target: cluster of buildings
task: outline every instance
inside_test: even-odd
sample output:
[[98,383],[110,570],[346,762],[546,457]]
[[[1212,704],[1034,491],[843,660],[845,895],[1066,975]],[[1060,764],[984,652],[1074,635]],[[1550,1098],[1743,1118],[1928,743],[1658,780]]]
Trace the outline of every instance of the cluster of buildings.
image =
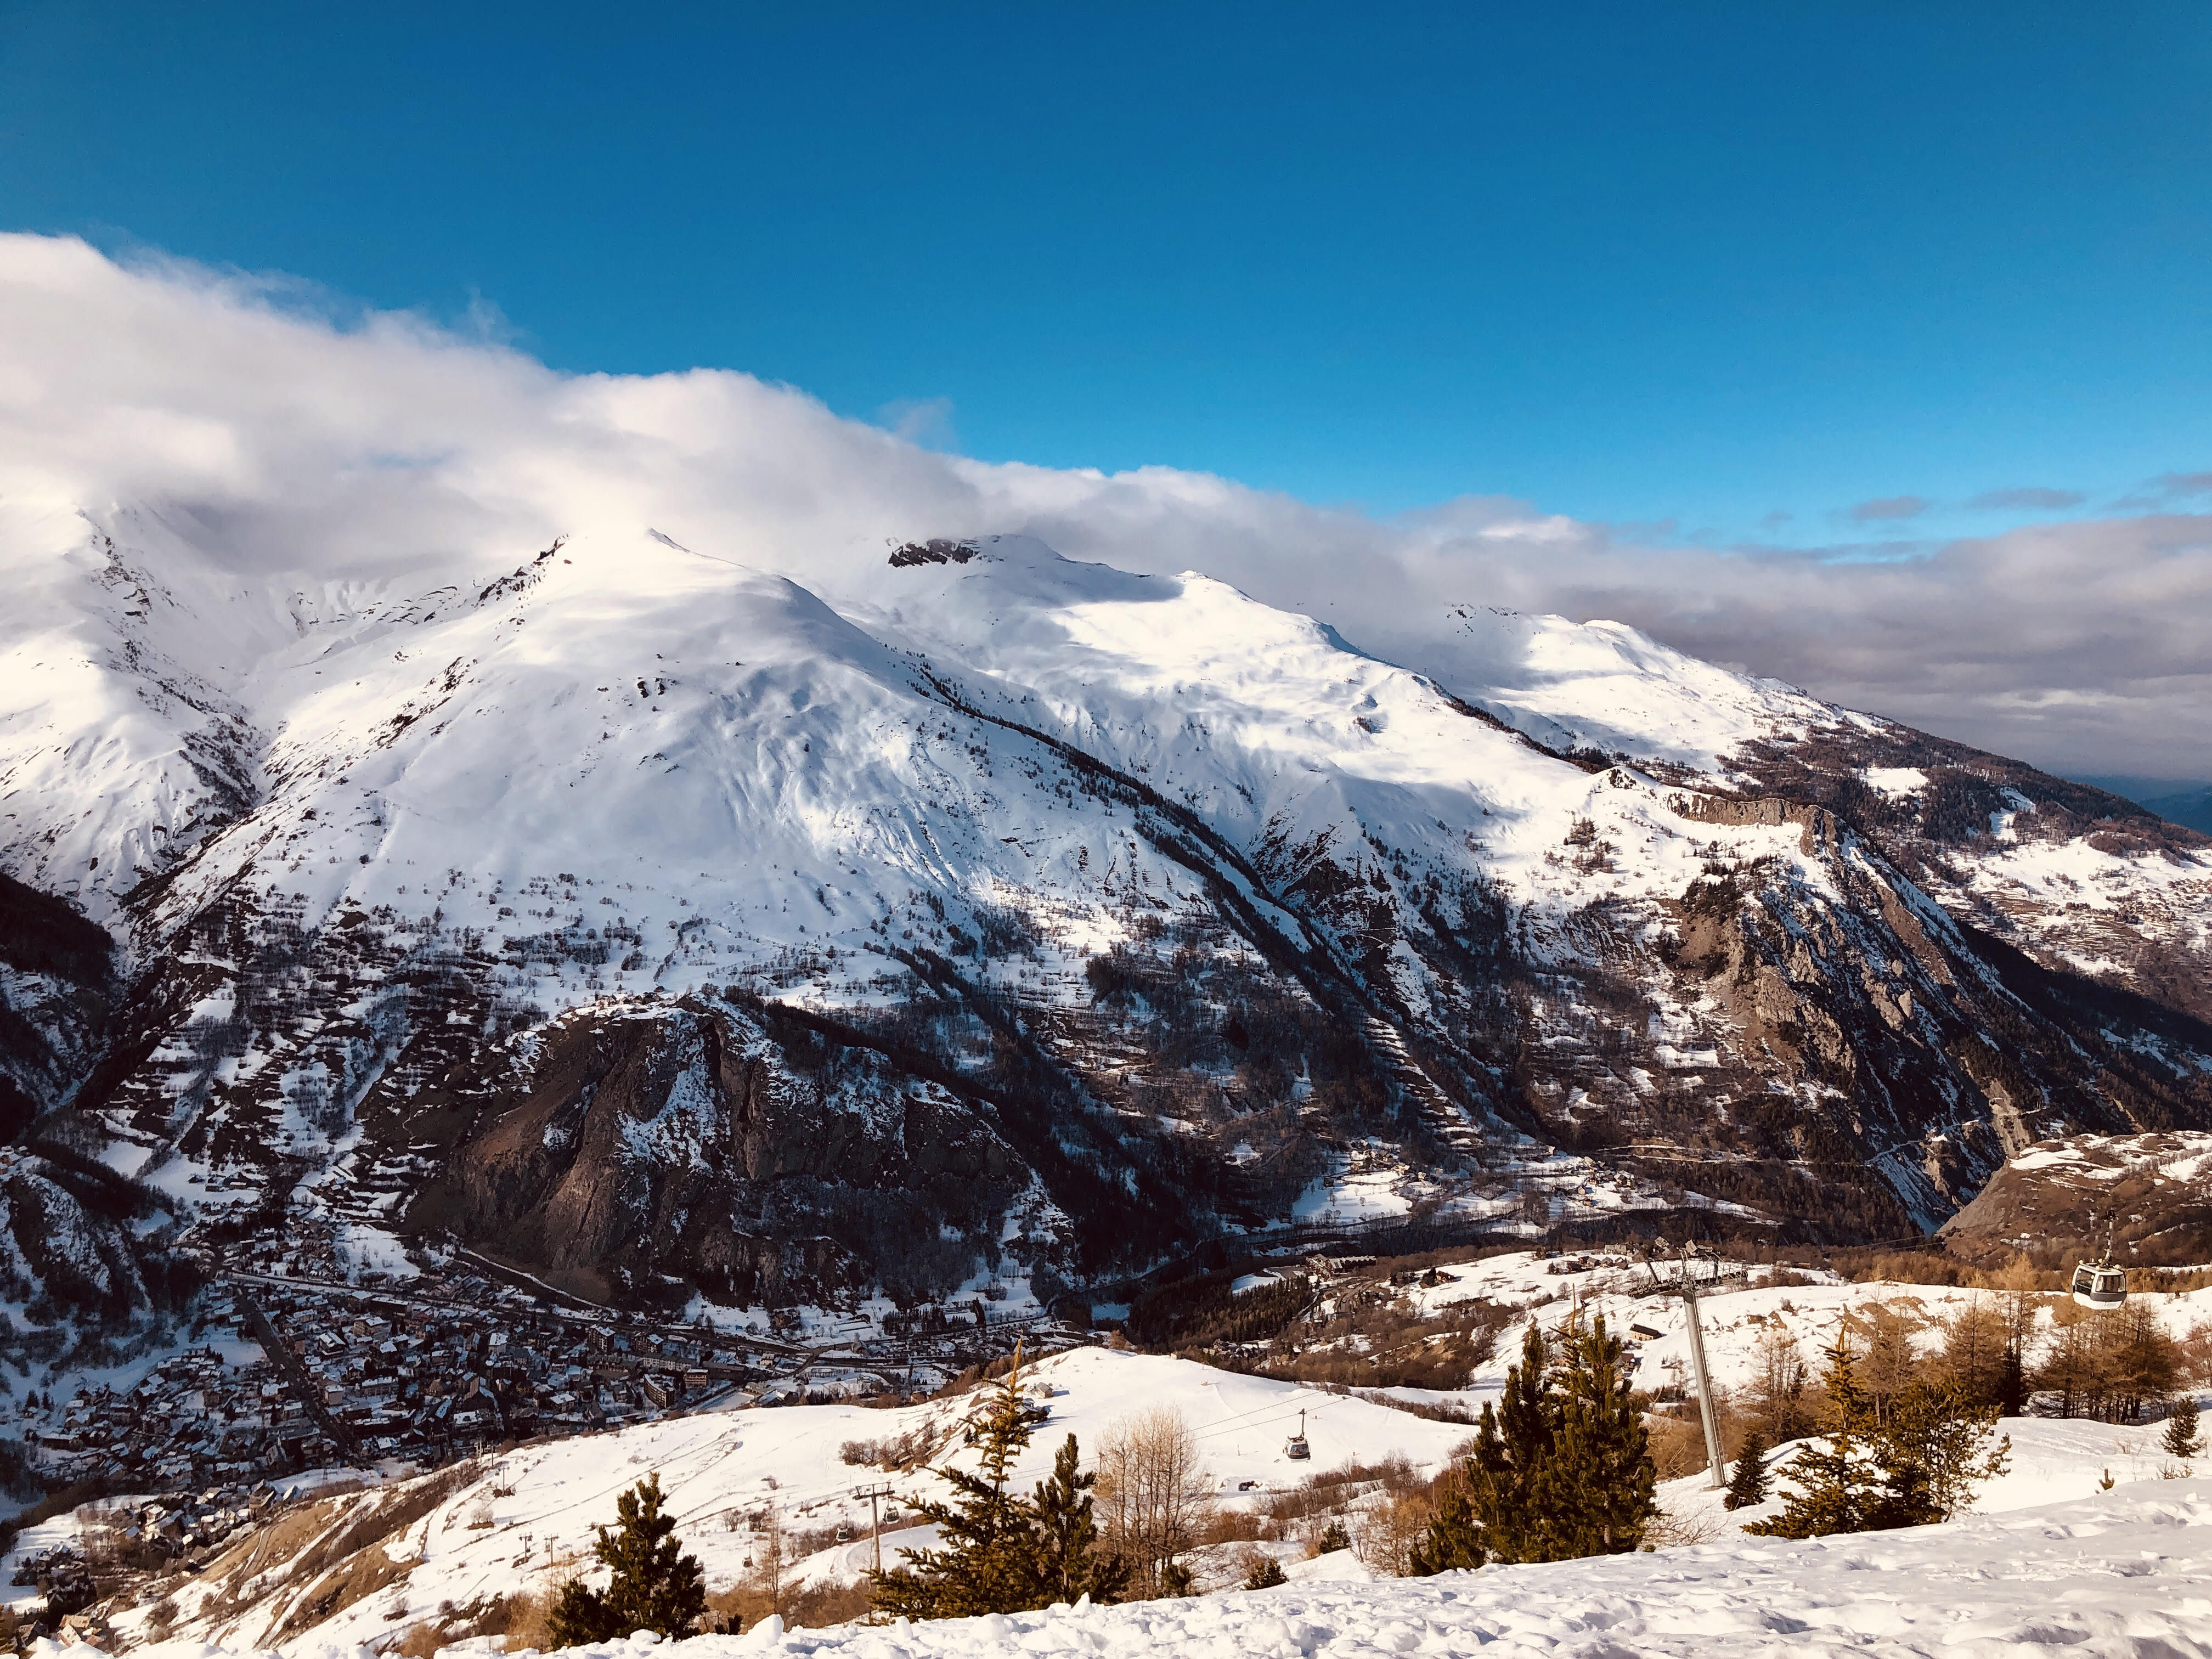
[[101,1481],[109,1490],[159,1493],[243,1486],[324,1467],[427,1468],[532,1437],[568,1435],[694,1410],[932,1392],[983,1351],[1012,1345],[1013,1333],[957,1324],[941,1336],[859,1335],[839,1347],[811,1349],[766,1337],[558,1305],[483,1274],[464,1271],[405,1278],[368,1273],[356,1283],[288,1276],[313,1264],[298,1250],[274,1273],[238,1268],[210,1286],[202,1306],[210,1340],[158,1364],[130,1387],[86,1387],[65,1400],[40,1401],[26,1413],[25,1433],[47,1485]]

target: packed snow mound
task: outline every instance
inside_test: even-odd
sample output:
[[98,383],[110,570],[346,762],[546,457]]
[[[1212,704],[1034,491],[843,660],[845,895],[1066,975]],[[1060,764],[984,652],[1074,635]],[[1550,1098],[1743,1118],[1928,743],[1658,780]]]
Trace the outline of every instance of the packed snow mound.
[[[1653,1659],[1825,1653],[1965,1659],[2051,1653],[2167,1659],[2212,1655],[2212,1480],[2124,1485],[2093,1498],[1939,1526],[1802,1542],[1757,1540],[1361,1584],[1291,1585],[1270,1591],[869,1628],[785,1631],[775,1618],[738,1638],[694,1638],[684,1651],[708,1659],[782,1653],[841,1659],[968,1659],[1010,1654],[1223,1656],[1223,1659],[1345,1659],[1364,1655],[1571,1655],[1582,1659]],[[643,1659],[659,1643],[644,1638],[573,1650],[610,1659]],[[144,1650],[164,1658],[179,1644]],[[220,1651],[192,1644],[193,1659]]]

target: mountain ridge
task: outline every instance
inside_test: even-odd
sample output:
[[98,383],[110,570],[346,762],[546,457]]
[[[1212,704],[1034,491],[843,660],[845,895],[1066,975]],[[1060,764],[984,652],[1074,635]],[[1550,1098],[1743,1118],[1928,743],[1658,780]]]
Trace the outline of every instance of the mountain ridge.
[[2212,1114],[2207,842],[2112,796],[1680,655],[1623,627],[1456,607],[1451,678],[1403,669],[1200,574],[1146,577],[1066,560],[1027,537],[933,538],[829,563],[815,588],[641,531],[586,531],[468,581],[250,577],[158,515],[125,511],[7,557],[33,598],[5,639],[18,703],[0,728],[0,868],[108,927],[126,985],[102,1006],[99,1058],[70,1084],[8,1056],[44,1133],[204,1211],[248,1211],[266,1229],[298,1203],[387,1231],[452,1230],[606,1296],[825,1299],[1023,1279],[1047,1291],[1131,1271],[1210,1230],[1280,1223],[1375,1168],[1386,1212],[1508,1208],[1556,1148],[1607,1174],[1589,1217],[1688,1203],[1814,1235],[1871,1237],[1938,1224],[2017,1148],[2048,1132],[2200,1127]]

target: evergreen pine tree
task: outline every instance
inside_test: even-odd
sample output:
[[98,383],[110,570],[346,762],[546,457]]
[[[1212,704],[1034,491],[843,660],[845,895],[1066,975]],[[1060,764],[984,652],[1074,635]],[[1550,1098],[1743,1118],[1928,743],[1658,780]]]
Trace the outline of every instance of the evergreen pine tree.
[[580,1579],[572,1578],[562,1584],[549,1616],[550,1641],[556,1649],[614,1640],[617,1636],[613,1619],[601,1595],[584,1584]]
[[1100,1553],[1091,1490],[1097,1482],[1097,1472],[1081,1473],[1077,1437],[1071,1433],[1057,1453],[1052,1478],[1037,1485],[1029,1508],[1036,1533],[1032,1571],[1037,1607],[1061,1601],[1072,1604],[1087,1594],[1095,1603],[1111,1601],[1119,1595],[1129,1578],[1129,1566],[1118,1557]]
[[[1019,1349],[1013,1365],[998,1386],[975,1437],[982,1452],[976,1473],[943,1468],[934,1472],[954,1490],[951,1502],[925,1500],[915,1506],[922,1520],[938,1526],[943,1547],[908,1551],[909,1565],[872,1573],[871,1602],[879,1613],[931,1620],[1017,1611],[1048,1605],[1056,1595],[1040,1601],[1039,1546],[1031,1505],[1006,1486],[1015,1455],[1030,1443],[1032,1414],[1020,1391]],[[1061,1516],[1061,1524],[1072,1531],[1078,1524],[1072,1516]]]
[[1243,1582],[1243,1589],[1255,1590],[1280,1586],[1288,1581],[1279,1563],[1273,1556],[1261,1555],[1252,1562]]
[[1409,1563],[1416,1576],[1499,1562],[1553,1560],[1634,1550],[1655,1512],[1656,1470],[1648,1455],[1646,1433],[1620,1364],[1621,1346],[1599,1319],[1586,1329],[1574,1321],[1562,1334],[1564,1364],[1553,1370],[1540,1329],[1532,1326],[1496,1409],[1486,1405],[1472,1453],[1443,1496]]
[[1872,1440],[1874,1456],[1884,1476],[1884,1492],[1867,1520],[1870,1528],[1915,1525],[1950,1518],[1966,1507],[1976,1486],[2005,1471],[2011,1449],[2008,1436],[1989,1448],[2001,1407],[1977,1403],[1968,1389],[1955,1381],[1939,1382],[1917,1378],[1894,1397],[1889,1416]]
[[2022,1354],[2018,1344],[2008,1347],[1999,1370],[1996,1395],[1996,1401],[2000,1417],[2017,1417],[2025,1414],[2030,1394]]
[[1556,1403],[1550,1396],[1547,1353],[1540,1328],[1533,1322],[1523,1340],[1522,1361],[1511,1367],[1498,1403],[1484,1405],[1474,1445],[1411,1561],[1417,1577],[1455,1568],[1479,1567],[1490,1560],[1511,1561],[1532,1559],[1522,1553],[1532,1543],[1535,1474],[1557,1432]]
[[1825,1450],[1810,1445],[1801,1448],[1785,1470],[1797,1490],[1788,1498],[1783,1515],[1744,1527],[1744,1531],[1758,1535],[1798,1539],[1864,1530],[1881,1493],[1865,1443],[1873,1425],[1870,1406],[1856,1376],[1847,1332],[1839,1328],[1823,1380],[1829,1401],[1824,1423]]
[[1542,1457],[1533,1486],[1535,1511],[1530,1522],[1534,1545],[1519,1559],[1554,1560],[1635,1551],[1656,1512],[1656,1468],[1647,1453],[1648,1436],[1622,1364],[1623,1342],[1607,1333],[1602,1316],[1584,1325],[1577,1316],[1562,1334],[1565,1361],[1557,1379],[1556,1433]]
[[1977,1405],[1960,1382],[1913,1379],[1891,1395],[1881,1422],[1856,1377],[1847,1334],[1839,1328],[1824,1382],[1830,1399],[1823,1431],[1826,1449],[1801,1448],[1786,1471],[1797,1490],[1787,1501],[1783,1516],[1744,1528],[1749,1534],[1797,1539],[1921,1524],[1948,1518],[1964,1509],[1977,1485],[2005,1471],[2011,1447],[2008,1437],[1990,1447],[2001,1405]]
[[556,1646],[570,1646],[614,1639],[647,1629],[672,1640],[689,1635],[706,1607],[702,1571],[696,1557],[685,1553],[673,1535],[675,1519],[662,1513],[663,1496],[656,1473],[617,1498],[618,1528],[611,1536],[605,1527],[599,1528],[594,1555],[612,1571],[607,1591],[592,1591],[578,1578],[565,1583],[550,1615],[550,1636]]
[[1768,1449],[1765,1433],[1756,1427],[1748,1431],[1739,1452],[1728,1491],[1723,1501],[1725,1509],[1733,1511],[1763,1503],[1768,1493],[1769,1473],[1765,1462]]
[[[1478,1568],[1488,1559],[1483,1545],[1481,1522],[1462,1479],[1449,1480],[1432,1514],[1425,1536],[1413,1547],[1409,1558],[1409,1576],[1425,1577],[1446,1571]],[[1490,1407],[1485,1404],[1486,1420],[1490,1420]]]
[[2160,1443],[2166,1455],[2179,1460],[2190,1460],[2199,1455],[2203,1446],[2198,1434],[2199,1412],[2196,1400],[2192,1395],[2185,1395],[2176,1399]]

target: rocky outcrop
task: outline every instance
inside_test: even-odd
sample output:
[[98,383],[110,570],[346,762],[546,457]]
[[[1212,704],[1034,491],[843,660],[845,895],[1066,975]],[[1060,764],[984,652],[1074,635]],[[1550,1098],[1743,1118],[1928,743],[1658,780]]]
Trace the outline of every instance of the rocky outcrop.
[[112,939],[64,902],[0,874],[0,1146],[27,1135],[37,1117],[70,1102],[104,1048],[119,991]]
[[[971,1103],[899,1068],[877,1052],[826,1036],[764,1009],[693,1000],[664,1011],[581,1012],[532,1035],[520,1097],[488,1101],[442,1179],[425,1188],[403,1214],[409,1227],[441,1224],[591,1295],[649,1298],[672,1282],[742,1305],[840,1302],[878,1285],[906,1303],[951,1291],[1003,1244],[1003,1222],[1030,1183],[1030,1173]],[[1016,1235],[1018,1250],[1042,1262],[1066,1251],[1043,1206],[1032,1206],[1036,1230]]]
[[2165,1132],[2131,1135],[2077,1134],[2045,1141],[2020,1151],[1941,1231],[1954,1253],[1977,1262],[2003,1261],[2023,1253],[2047,1267],[2103,1253],[2109,1241],[2118,1261],[2140,1266],[2196,1265],[2212,1259],[2212,1133]]

